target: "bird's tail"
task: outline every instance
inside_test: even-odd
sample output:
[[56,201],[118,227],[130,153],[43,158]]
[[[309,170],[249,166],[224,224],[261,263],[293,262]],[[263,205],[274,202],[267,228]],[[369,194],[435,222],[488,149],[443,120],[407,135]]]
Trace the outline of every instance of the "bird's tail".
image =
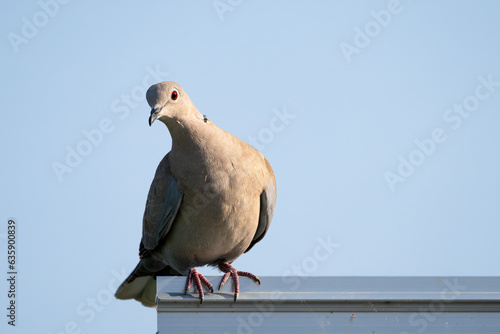
[[115,298],[124,300],[127,299],[134,299],[140,302],[145,306],[152,307],[156,307],[156,276],[174,276],[181,275],[167,265],[161,264],[159,262],[148,259],[142,259],[132,272],[118,288],[115,294]]

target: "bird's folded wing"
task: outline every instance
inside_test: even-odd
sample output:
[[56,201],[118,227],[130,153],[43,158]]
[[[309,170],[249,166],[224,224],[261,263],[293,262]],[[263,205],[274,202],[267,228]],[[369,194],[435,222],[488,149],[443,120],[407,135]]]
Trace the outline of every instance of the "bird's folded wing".
[[178,188],[177,182],[171,174],[170,170],[168,153],[160,163],[157,169],[149,191],[143,221],[143,230],[142,245],[148,250],[154,249],[159,243],[168,233],[172,226],[182,201],[182,194]]
[[274,174],[268,161],[266,159],[265,161],[267,168],[270,173],[270,178],[268,186],[260,195],[260,208],[259,223],[256,232],[252,241],[248,248],[245,251],[245,253],[249,251],[252,247],[264,237],[266,233],[269,228],[273,215],[277,196],[276,185]]

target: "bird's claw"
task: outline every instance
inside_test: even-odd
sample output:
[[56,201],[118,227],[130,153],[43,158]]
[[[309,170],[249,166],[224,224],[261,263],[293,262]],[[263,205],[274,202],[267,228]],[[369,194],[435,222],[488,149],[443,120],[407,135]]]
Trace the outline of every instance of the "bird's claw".
[[225,273],[219,285],[218,291],[223,287],[228,280],[231,275],[233,281],[234,287],[234,301],[236,301],[239,295],[239,276],[249,277],[251,279],[259,285],[261,284],[260,279],[255,275],[251,273],[242,271],[238,271],[227,262],[222,262],[224,263],[219,264],[219,269]]
[[200,304],[202,304],[204,300],[204,298],[203,285],[209,289],[212,294],[213,292],[213,287],[211,283],[200,273],[194,268],[190,268],[189,270],[186,287],[185,292],[186,295],[189,291],[191,287],[191,283],[194,282],[196,289],[197,290],[199,294]]

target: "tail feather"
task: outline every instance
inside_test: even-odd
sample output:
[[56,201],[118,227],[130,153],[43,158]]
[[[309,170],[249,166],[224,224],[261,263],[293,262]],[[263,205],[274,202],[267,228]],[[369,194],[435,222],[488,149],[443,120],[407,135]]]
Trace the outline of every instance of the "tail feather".
[[145,306],[152,307],[156,307],[156,276],[178,276],[180,274],[167,265],[161,263],[150,259],[142,259],[132,272],[118,288],[115,294],[115,298],[124,300],[127,299],[134,299],[140,302]]
[[124,300],[127,299],[134,299],[140,302],[145,306],[152,307],[156,307],[156,279],[152,276],[146,276],[137,278],[132,281],[128,282],[124,282],[118,289],[115,295],[116,298]]

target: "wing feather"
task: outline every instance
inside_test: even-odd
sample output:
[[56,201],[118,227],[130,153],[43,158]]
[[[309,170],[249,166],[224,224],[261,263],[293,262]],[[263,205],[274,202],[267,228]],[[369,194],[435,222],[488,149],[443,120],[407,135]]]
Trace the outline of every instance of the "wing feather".
[[161,240],[165,238],[172,226],[182,201],[182,194],[179,190],[177,182],[171,173],[170,169],[168,153],[160,163],[157,169],[148,194],[145,211],[143,219],[143,228],[142,245],[147,250],[151,250],[158,246]]
[[273,215],[277,196],[276,183],[275,177],[269,162],[265,159],[266,166],[268,171],[270,175],[270,181],[267,188],[261,193],[260,198],[260,207],[259,224],[253,239],[250,245],[245,251],[245,253],[249,251],[255,244],[262,240],[266,233],[269,228]]

